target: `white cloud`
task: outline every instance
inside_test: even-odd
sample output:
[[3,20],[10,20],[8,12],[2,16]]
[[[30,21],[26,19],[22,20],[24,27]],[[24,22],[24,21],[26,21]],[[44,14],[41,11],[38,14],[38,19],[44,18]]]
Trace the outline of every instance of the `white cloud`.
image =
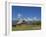
[[30,21],[33,21],[33,19],[28,17],[26,18]]
[[35,17],[32,18],[37,21],[40,20],[39,18]]
[[29,21],[25,18],[24,19],[25,21]]
[[19,13],[18,12],[17,18],[20,18],[22,15]]
[[35,20],[37,20],[37,18],[35,17],[32,18]]
[[20,12],[18,15],[19,16],[21,16]]

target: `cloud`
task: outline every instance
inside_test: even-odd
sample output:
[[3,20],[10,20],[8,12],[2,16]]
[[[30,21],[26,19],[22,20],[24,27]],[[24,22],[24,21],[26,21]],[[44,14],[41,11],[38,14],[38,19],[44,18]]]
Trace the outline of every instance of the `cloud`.
[[25,18],[24,19],[25,21],[29,21]]
[[36,21],[41,20],[39,18],[35,17],[32,18]]
[[35,20],[37,20],[37,18],[35,17],[32,18]]
[[30,21],[33,21],[33,19],[29,17],[26,18]]
[[20,12],[18,15],[19,16],[21,16]]

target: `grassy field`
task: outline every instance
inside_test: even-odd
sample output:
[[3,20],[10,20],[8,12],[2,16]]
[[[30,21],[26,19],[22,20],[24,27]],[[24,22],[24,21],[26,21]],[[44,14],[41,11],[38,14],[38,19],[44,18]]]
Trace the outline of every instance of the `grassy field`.
[[41,28],[41,26],[39,25],[20,25],[22,26],[17,25],[16,27],[14,26],[12,26],[12,31],[17,31],[28,30],[40,30]]

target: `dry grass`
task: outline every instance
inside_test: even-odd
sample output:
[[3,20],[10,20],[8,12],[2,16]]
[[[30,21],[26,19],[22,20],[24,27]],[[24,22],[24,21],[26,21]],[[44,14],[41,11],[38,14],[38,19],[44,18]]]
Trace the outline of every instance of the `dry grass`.
[[12,31],[24,30],[40,30],[41,28],[41,26],[39,25],[20,25],[22,26],[16,25],[16,27],[14,26],[12,26]]

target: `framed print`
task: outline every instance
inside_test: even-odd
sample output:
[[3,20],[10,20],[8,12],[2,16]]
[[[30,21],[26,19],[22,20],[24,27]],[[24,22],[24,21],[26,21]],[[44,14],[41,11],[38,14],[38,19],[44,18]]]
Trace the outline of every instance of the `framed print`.
[[24,31],[37,30],[41,30],[42,29],[41,25],[42,27],[42,21],[41,17],[43,17],[41,15],[42,11],[40,11],[44,9],[43,8],[42,4],[38,4],[26,3],[18,3],[12,2],[8,2],[7,5],[7,32],[9,33],[10,32],[14,33],[16,31]]
[[41,28],[41,7],[29,6],[31,5],[24,6],[26,5],[22,6],[16,5],[12,5],[12,31],[25,30],[40,30]]

